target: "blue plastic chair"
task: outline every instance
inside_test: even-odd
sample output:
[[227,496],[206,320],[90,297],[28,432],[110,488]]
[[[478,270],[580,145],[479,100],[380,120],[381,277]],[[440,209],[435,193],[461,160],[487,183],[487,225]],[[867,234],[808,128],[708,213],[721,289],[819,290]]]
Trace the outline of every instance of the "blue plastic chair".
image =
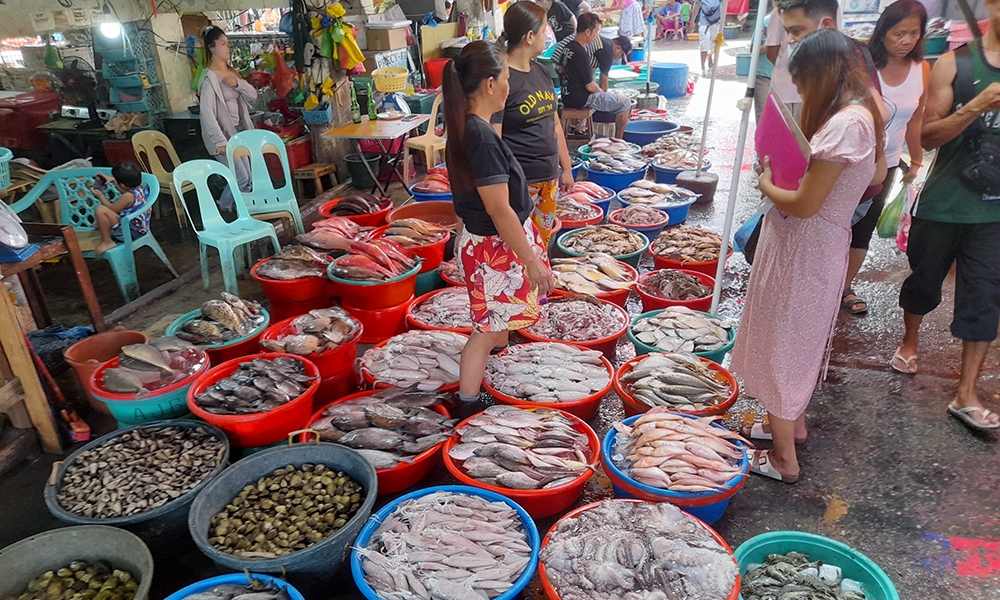
[[[98,173],[109,173],[109,171],[96,168],[85,168],[52,171],[48,172],[30,192],[10,207],[16,212],[20,212],[33,205],[46,190],[54,186],[58,194],[60,209],[60,223],[72,225],[76,232],[96,232],[94,209],[102,203],[92,194],[90,187]],[[150,191],[149,198],[143,205],[145,210],[137,211],[121,219],[120,225],[124,240],[101,255],[95,255],[93,251],[83,251],[84,258],[103,258],[109,262],[126,302],[130,302],[140,297],[140,289],[138,284],[134,256],[135,251],[143,247],[149,247],[164,264],[175,278],[179,276],[152,233],[151,226],[147,233],[133,240],[130,223],[152,208],[159,195],[160,184],[154,175],[142,173],[142,182]],[[120,195],[116,187],[110,184],[104,192],[109,201],[114,202]]]
[[[242,270],[242,252],[238,261],[234,259],[234,252],[241,250],[242,246],[260,239],[270,238],[276,253],[280,247],[274,227],[269,223],[251,218],[232,171],[219,162],[212,160],[194,160],[179,165],[173,172],[174,186],[179,190],[187,181],[194,184],[202,220],[203,229],[197,230],[185,203],[185,208],[199,241],[199,250],[203,284],[205,289],[209,288],[207,257],[207,246],[215,247],[219,251],[226,291],[238,295],[237,269]],[[235,221],[228,223],[222,218],[208,185],[208,178],[213,175],[223,176],[234,197],[237,216]]]
[[[229,139],[227,146],[227,159],[230,166],[236,157],[249,155],[252,175],[252,191],[243,193],[243,197],[250,215],[263,220],[279,218],[286,214],[290,217],[298,234],[304,234],[304,228],[297,200],[295,196],[285,145],[281,138],[273,132],[262,129],[253,129],[239,132]],[[284,186],[275,189],[265,159],[265,153],[272,153],[277,155],[282,166],[284,177]]]

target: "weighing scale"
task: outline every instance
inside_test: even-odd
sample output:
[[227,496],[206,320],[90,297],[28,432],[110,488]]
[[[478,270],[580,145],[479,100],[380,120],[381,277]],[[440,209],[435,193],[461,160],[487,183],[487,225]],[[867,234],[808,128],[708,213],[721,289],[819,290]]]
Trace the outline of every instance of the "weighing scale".
[[40,248],[36,245],[28,243],[28,237],[22,225],[19,216],[5,203],[0,200],[0,262],[18,262],[24,260]]

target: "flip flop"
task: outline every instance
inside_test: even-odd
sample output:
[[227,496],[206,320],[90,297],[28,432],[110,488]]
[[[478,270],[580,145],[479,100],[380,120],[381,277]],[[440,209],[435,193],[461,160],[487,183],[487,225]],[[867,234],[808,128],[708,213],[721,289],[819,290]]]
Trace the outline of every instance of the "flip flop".
[[[916,363],[917,357],[916,355],[906,358],[900,354],[900,348],[897,348],[892,358],[889,362],[889,366],[895,371],[902,374],[908,374],[912,375],[918,373],[918,367]],[[903,366],[897,366],[897,361],[901,362]]]
[[777,471],[771,464],[769,460],[769,450],[754,450],[751,457],[750,472],[783,482],[787,484],[793,484],[797,482],[798,476],[786,476]]
[[977,431],[983,432],[996,430],[1000,429],[1000,423],[993,425],[985,425],[973,418],[971,413],[979,411],[982,415],[982,419],[986,419],[993,413],[989,410],[984,408],[972,407],[959,408],[950,403],[947,409],[948,413],[961,421],[967,426]]
[[[755,420],[748,429],[745,425],[740,428],[740,434],[750,439],[759,440],[773,440],[772,434],[763,429],[764,421]],[[808,438],[795,438],[795,443],[804,443]]]
[[[847,289],[842,296],[841,308],[853,315],[858,315],[866,313],[868,311],[867,302],[857,296],[853,290],[854,289]],[[854,296],[854,300],[847,300],[847,296]],[[864,305],[864,308],[857,308],[858,305]]]

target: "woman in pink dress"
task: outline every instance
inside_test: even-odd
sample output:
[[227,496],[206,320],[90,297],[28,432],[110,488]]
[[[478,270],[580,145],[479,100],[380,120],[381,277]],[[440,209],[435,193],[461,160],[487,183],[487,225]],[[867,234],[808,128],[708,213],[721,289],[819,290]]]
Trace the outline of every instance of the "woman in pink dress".
[[851,218],[866,187],[884,177],[884,126],[869,89],[870,83],[849,39],[838,31],[829,29],[816,32],[803,39],[788,66],[803,100],[802,129],[812,148],[809,167],[797,190],[783,190],[772,183],[770,163],[765,157],[758,188],[775,206],[765,217],[731,367],[744,378],[746,394],[758,399],[766,409],[774,450],[754,452],[750,471],[793,484],[799,473],[794,441],[806,437],[804,413],[824,367],[848,263]]

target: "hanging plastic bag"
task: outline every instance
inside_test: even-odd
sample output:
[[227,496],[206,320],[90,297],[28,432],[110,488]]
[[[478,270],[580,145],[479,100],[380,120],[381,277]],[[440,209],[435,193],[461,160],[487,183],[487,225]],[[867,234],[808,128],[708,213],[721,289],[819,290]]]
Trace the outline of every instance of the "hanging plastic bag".
[[912,215],[913,209],[919,195],[919,188],[915,185],[907,185],[906,201],[903,207],[898,224],[898,229],[896,237],[897,246],[901,251],[906,252],[908,245],[908,238],[910,229],[912,222]]
[[900,219],[911,184],[906,184],[894,198],[892,201],[886,204],[877,222],[877,231],[880,238],[896,238],[898,227]]
[[738,229],[734,235],[733,244],[733,251],[742,253],[745,245],[763,216],[764,215],[758,212],[753,215]]
[[285,98],[293,86],[294,75],[287,65],[284,59],[275,50],[274,57],[276,61],[275,72],[273,77],[273,81],[278,97]]
[[47,38],[46,43],[46,50],[44,60],[44,64],[46,68],[52,71],[59,71],[64,69],[64,66],[57,49],[51,45],[50,41]]

